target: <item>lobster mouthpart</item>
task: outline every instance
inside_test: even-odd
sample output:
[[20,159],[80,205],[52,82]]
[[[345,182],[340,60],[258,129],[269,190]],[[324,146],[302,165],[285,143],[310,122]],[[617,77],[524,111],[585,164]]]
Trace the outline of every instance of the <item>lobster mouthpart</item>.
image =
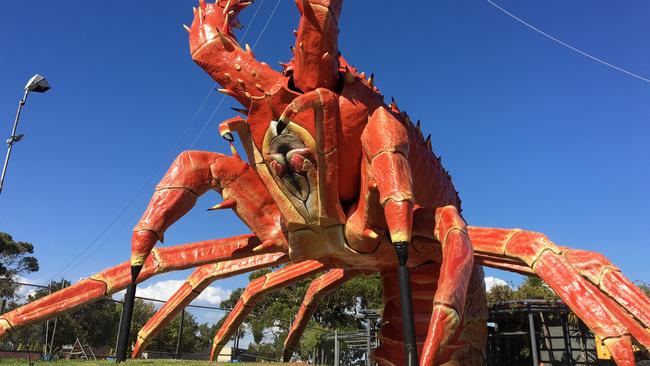
[[299,199],[304,202],[308,199],[310,192],[310,188],[309,181],[307,176],[308,172],[316,167],[316,162],[313,154],[298,137],[276,127],[275,131],[281,132],[272,138],[267,156],[267,160],[270,166],[289,192]]

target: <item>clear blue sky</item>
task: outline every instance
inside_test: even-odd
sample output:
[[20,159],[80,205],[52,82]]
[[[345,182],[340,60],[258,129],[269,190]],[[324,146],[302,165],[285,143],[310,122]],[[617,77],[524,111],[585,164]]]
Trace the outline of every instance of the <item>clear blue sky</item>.
[[[525,228],[546,233],[559,244],[603,252],[633,280],[650,281],[650,241],[646,235],[650,219],[648,185],[650,178],[650,84],[603,66],[525,28],[484,1],[412,1],[407,3],[382,1],[346,1],[342,17],[340,47],[345,57],[362,70],[375,73],[378,86],[423,124],[462,196],[465,216],[472,225]],[[41,283],[57,273],[116,220],[64,276],[74,281],[129,258],[131,229],[147,203],[154,186],[176,155],[196,142],[193,148],[226,152],[228,147],[218,138],[217,123],[234,115],[228,108],[238,104],[228,98],[210,119],[222,96],[213,92],[199,109],[214,84],[190,59],[183,23],[191,23],[193,1],[132,1],[3,2],[0,14],[0,137],[4,140],[9,135],[16,104],[26,81],[35,71],[47,77],[54,88],[46,94],[29,97],[19,130],[26,138],[16,146],[0,201],[0,229],[35,245],[42,270],[30,277]],[[646,1],[527,1],[501,0],[499,4],[556,37],[619,66],[650,78],[650,4]],[[195,209],[167,232],[166,245],[227,236],[248,232],[232,213],[204,211],[221,199],[211,192],[199,201]],[[254,52],[271,65],[288,59],[298,16],[293,1],[282,0]],[[277,0],[259,0],[241,16],[249,31],[245,41],[254,44]],[[219,282],[227,290],[245,284],[242,277]],[[489,274],[514,281],[511,275],[488,270]],[[162,280],[182,279],[186,272],[167,275]],[[251,17],[259,7],[259,14],[251,25]]]

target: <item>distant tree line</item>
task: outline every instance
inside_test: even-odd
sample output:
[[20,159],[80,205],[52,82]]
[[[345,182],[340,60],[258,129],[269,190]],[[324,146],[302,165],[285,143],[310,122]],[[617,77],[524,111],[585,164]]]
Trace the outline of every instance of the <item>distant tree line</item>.
[[[82,342],[91,346],[95,351],[105,354],[112,354],[115,346],[122,306],[120,302],[105,298],[100,300],[59,315],[55,318],[50,320],[48,330],[49,335],[48,348],[51,341],[51,350],[55,353],[62,349],[63,345],[72,345],[77,338]],[[192,353],[202,352],[209,349],[216,327],[207,323],[198,323],[195,317],[189,312],[185,312],[184,316],[181,352]],[[0,342],[0,348],[27,349],[43,352],[46,328],[45,322],[18,329]],[[180,314],[174,320],[163,329],[152,341],[146,350],[174,353],[180,328]],[[131,333],[131,340],[130,344],[134,344],[139,331],[157,311],[156,305],[138,298],[135,303]],[[25,303],[33,301],[48,295],[50,291],[48,288],[40,288],[28,296]],[[66,280],[50,282],[51,289],[56,290],[69,286],[70,282]],[[24,303],[11,301],[7,306],[8,311],[20,306]]]

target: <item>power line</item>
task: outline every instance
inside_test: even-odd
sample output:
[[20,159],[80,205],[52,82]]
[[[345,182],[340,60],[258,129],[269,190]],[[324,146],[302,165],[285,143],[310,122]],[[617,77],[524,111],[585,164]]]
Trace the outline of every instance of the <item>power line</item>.
[[490,0],[485,0],[490,4],[495,7],[502,12],[507,15],[531,29],[540,34],[578,53],[604,65],[624,73],[628,75],[646,82],[650,83],[650,79],[643,77],[632,72],[612,64],[577,48],[567,43],[562,41],[555,37],[537,28],[511,13],[506,10],[492,1]]
[[271,14],[267,20],[263,28],[255,42],[253,46],[253,50],[254,50],[263,35],[267,29],[268,26],[273,16],[274,16],[280,2],[280,0],[278,0]]

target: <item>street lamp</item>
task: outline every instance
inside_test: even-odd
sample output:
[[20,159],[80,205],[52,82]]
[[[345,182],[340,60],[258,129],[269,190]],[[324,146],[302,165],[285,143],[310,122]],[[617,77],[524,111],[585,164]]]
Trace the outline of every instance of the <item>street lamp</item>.
[[22,139],[24,135],[16,135],[17,126],[22,108],[26,102],[27,97],[30,92],[43,93],[50,89],[50,86],[48,82],[43,76],[36,74],[28,81],[24,88],[24,96],[20,99],[13,126],[12,133],[7,141],[8,148],[2,171],[2,174],[0,178],[0,193],[1,193],[12,149],[14,143],[18,142]]

